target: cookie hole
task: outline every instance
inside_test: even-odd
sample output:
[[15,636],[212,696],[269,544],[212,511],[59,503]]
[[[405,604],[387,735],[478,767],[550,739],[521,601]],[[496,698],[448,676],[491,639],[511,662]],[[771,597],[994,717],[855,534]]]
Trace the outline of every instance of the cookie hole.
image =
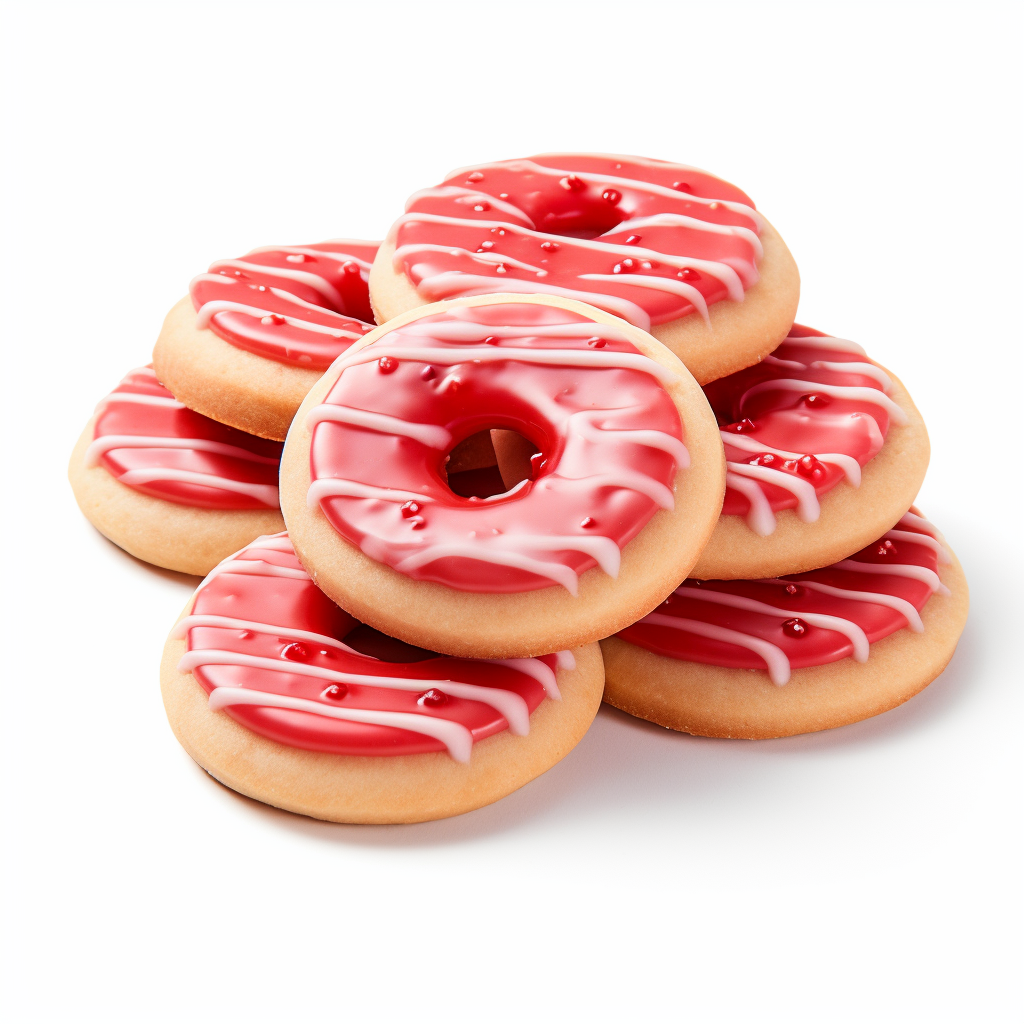
[[524,480],[533,478],[540,468],[537,457],[542,453],[539,447],[523,435],[511,430],[497,429],[490,432],[497,462],[497,467],[505,489],[510,490]]
[[[498,460],[492,440],[492,431],[488,429],[477,432],[456,445],[447,456],[443,466],[443,471],[448,487],[457,495],[467,498],[485,498],[503,494],[508,490],[498,464]],[[509,434],[528,444],[522,436],[512,431],[501,430],[501,434]]]

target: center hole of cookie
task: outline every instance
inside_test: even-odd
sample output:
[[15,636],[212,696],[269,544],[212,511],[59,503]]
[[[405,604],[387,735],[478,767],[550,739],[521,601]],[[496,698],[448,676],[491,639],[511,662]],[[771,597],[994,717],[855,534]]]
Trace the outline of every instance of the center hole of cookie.
[[494,441],[495,436],[504,451],[509,451],[509,474],[521,472],[520,453],[526,451],[528,446],[531,455],[538,450],[524,437],[514,431],[502,429],[485,429],[474,434],[457,444],[446,457],[443,468],[448,486],[454,494],[464,497],[485,498],[503,494],[522,479],[529,475],[529,457],[527,456],[527,470],[511,484],[507,482],[500,464]]

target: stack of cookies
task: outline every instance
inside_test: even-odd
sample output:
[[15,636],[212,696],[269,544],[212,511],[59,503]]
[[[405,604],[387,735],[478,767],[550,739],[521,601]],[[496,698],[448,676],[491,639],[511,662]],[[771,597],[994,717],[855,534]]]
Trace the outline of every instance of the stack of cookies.
[[413,196],[383,243],[344,240],[264,248],[213,264],[167,317],[150,365],[133,371],[99,405],[73,453],[69,475],[82,510],[107,537],[141,559],[205,577],[168,638],[161,671],[165,707],[178,740],[210,774],[240,792],[278,807],[334,821],[385,823],[428,820],[464,812],[506,796],[556,763],[584,736],[603,699],[631,714],[688,734],[757,739],[827,729],[883,712],[913,696],[945,668],[967,619],[967,582],[939,532],[912,506],[928,465],[928,433],[904,385],[856,344],[795,323],[799,291],[797,266],[780,236],[738,188],[692,167],[633,157],[557,154],[467,167]]

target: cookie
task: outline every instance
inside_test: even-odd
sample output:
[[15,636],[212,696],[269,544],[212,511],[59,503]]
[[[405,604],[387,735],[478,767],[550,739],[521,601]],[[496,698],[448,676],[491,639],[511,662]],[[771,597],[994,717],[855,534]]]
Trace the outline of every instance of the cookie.
[[[498,296],[456,300],[424,307],[382,325],[337,362],[308,395],[289,435],[282,461],[282,510],[298,555],[321,589],[359,619],[410,643],[458,656],[530,656],[583,645],[636,620],[669,593],[696,559],[719,514],[725,468],[717,425],[698,385],[674,356],[647,334],[596,308],[556,297]],[[462,438],[494,427],[526,434],[540,449],[531,477],[503,495],[464,497],[453,494],[441,475],[444,457]]]
[[952,656],[968,615],[968,587],[961,568],[933,526],[911,509],[895,528],[853,556],[825,568],[780,579],[686,582],[652,614],[602,643],[607,675],[605,701],[629,713],[675,730],[703,736],[756,739],[785,736],[833,728],[880,714],[908,700],[940,674]]
[[859,345],[795,324],[785,342],[760,363],[704,387],[719,422],[727,460],[727,487],[721,520],[690,575],[710,579],[776,576],[825,566],[868,544],[895,524],[917,496],[929,462],[929,441],[924,423],[902,383],[867,355]]
[[784,242],[743,192],[717,177],[682,165],[634,157],[591,154],[549,154],[526,159],[487,163],[454,171],[438,186],[415,193],[379,250],[370,278],[371,297],[379,323],[429,301],[496,292],[556,295],[588,302],[646,330],[677,354],[700,383],[710,381],[752,364],[780,344],[795,316],[799,294],[799,272]]
[[355,621],[318,590],[297,559],[286,534],[260,538],[217,567],[200,587],[166,642],[161,671],[163,698],[172,729],[184,748],[211,775],[242,794],[283,809],[331,821],[378,824],[423,821],[459,814],[495,801],[537,777],[565,756],[585,734],[601,703],[603,664],[597,644],[536,659],[465,661],[410,647]]
[[189,295],[174,306],[165,321],[153,353],[153,364],[160,379],[184,404],[218,421],[262,437],[283,441],[295,412],[307,392],[338,355],[373,328],[368,296],[368,273],[379,243],[340,239],[311,245],[262,247],[239,259],[218,261],[192,281]]
[[134,369],[100,404],[75,447],[69,464],[69,477],[80,509],[98,530],[129,553],[157,566],[203,576],[223,558],[262,533],[283,529],[277,483],[281,444],[243,433],[188,409],[160,384],[152,368]]

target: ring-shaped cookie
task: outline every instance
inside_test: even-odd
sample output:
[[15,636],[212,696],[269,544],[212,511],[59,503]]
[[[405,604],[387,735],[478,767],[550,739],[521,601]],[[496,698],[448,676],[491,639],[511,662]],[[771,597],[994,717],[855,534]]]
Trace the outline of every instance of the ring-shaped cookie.
[[151,367],[133,370],[101,403],[82,433],[69,461],[69,479],[81,510],[101,533],[136,557],[161,567],[203,576],[224,558],[259,535],[283,529],[277,483],[281,444],[246,434],[189,410],[159,383]]
[[[282,462],[282,509],[299,558],[330,597],[364,622],[405,641],[460,656],[529,656],[590,642],[635,620],[659,602],[691,567],[716,520],[725,479],[720,437],[703,393],[676,357],[643,332],[591,306],[550,297],[496,295],[439,303],[418,309],[381,326],[339,360],[308,395],[289,435]],[[453,495],[441,473],[445,453],[465,437],[490,427],[519,431],[540,448],[532,477],[506,493],[482,500]]]
[[333,821],[380,824],[429,820],[462,813],[503,797],[551,767],[580,741],[600,706],[604,669],[597,644],[538,659],[464,661],[409,647],[356,622],[320,592],[298,562],[286,534],[260,538],[219,565],[201,585],[166,643],[161,671],[164,702],[173,731],[190,755],[215,778],[239,792],[283,809]]
[[799,296],[799,274],[785,243],[742,191],[714,176],[684,165],[635,157],[594,154],[549,154],[526,159],[482,164],[452,172],[441,185],[416,193],[380,248],[370,276],[371,296],[379,323],[429,301],[496,292],[547,294],[581,300],[606,310],[651,333],[680,357],[701,384],[756,362],[782,340],[795,315]]
[[259,436],[283,441],[295,411],[310,388],[334,359],[373,327],[368,295],[368,276],[378,243],[340,239],[308,245],[259,247],[239,259],[219,260],[191,281],[190,294],[178,302],[167,315],[153,353],[153,364],[162,382],[189,407],[219,421]]
[[660,608],[621,633],[602,641],[607,677],[605,700],[626,712],[678,731],[714,737],[762,739],[830,729],[878,715],[908,700],[938,676],[952,657],[968,614],[968,588],[961,567],[935,528],[911,509],[894,529],[851,557],[824,568],[779,579],[686,581]]
[[903,384],[856,344],[795,324],[785,342],[758,364],[704,387],[721,427],[727,462],[727,485],[722,517],[690,575],[706,579],[741,579],[789,574],[825,566],[863,547],[892,527],[916,498],[930,459],[926,425]]

